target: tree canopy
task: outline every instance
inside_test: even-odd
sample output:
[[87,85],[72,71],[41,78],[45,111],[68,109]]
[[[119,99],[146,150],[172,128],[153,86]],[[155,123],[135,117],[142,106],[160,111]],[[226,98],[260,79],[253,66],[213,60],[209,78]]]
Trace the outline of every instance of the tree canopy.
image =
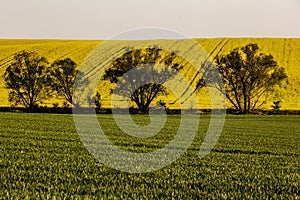
[[272,55],[263,53],[260,49],[257,44],[249,44],[243,47],[234,49],[228,54],[215,57],[215,62],[223,81],[226,92],[224,94],[235,109],[243,113],[248,113],[257,109],[265,103],[267,98],[271,91],[273,91],[275,86],[280,84],[287,76],[283,67],[279,67],[277,62],[274,59]]
[[5,84],[6,88],[9,89],[9,101],[17,105],[19,104],[23,105],[27,109],[31,111],[38,107],[39,103],[46,98],[50,94],[50,90],[47,86],[47,82],[49,75],[47,68],[48,66],[48,62],[46,58],[41,56],[34,52],[21,51],[15,54],[13,60],[6,70],[4,74]]
[[160,94],[166,94],[167,90],[163,85],[166,81],[172,78],[176,75],[176,71],[180,70],[183,66],[173,62],[176,56],[176,52],[168,52],[155,46],[142,49],[135,49],[132,47],[128,47],[127,52],[120,57],[116,58],[108,69],[106,69],[103,79],[110,80],[111,83],[118,83],[114,91],[117,94],[124,97],[127,97],[136,104],[141,113],[148,113],[150,105],[155,98]]
[[[63,59],[59,59],[55,61],[51,64],[51,68],[49,70],[50,77],[49,78],[48,84],[57,95],[63,97],[66,102],[72,105],[77,103],[74,103],[72,98],[73,94],[73,89],[76,76],[76,74],[79,79],[84,75],[80,71],[76,69],[77,64],[71,59],[70,58],[67,58]],[[84,84],[88,84],[86,79]],[[80,82],[80,80],[77,81]]]

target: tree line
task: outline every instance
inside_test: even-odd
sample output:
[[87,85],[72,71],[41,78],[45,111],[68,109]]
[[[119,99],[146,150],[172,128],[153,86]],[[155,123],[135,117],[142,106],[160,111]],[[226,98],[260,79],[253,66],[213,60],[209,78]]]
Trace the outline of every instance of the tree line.
[[[283,80],[288,79],[283,67],[280,67],[272,55],[263,53],[257,44],[251,44],[231,50],[229,54],[221,55],[217,55],[212,62],[207,62],[203,63],[203,70],[206,75],[206,80],[203,79],[203,75],[199,74],[194,92],[198,92],[202,87],[209,86],[213,86],[223,93],[233,108],[238,112],[246,114],[254,111],[260,108],[267,100],[271,93],[277,85],[281,85]],[[55,96],[63,98],[66,103],[73,106],[80,106],[73,102],[72,98],[74,81],[76,76],[80,79],[84,75],[77,69],[77,64],[69,58],[61,59],[55,61],[50,65],[46,58],[41,56],[34,52],[29,52],[23,51],[15,54],[13,61],[7,68],[4,75],[6,87],[9,91],[9,101],[16,105],[20,104],[24,106],[29,110],[33,110],[38,107],[41,102],[47,98]],[[115,89],[115,93],[124,97],[128,97],[136,106],[141,113],[148,113],[150,105],[158,95],[168,95],[167,89],[162,85],[167,81],[175,77],[174,69],[179,72],[185,68],[181,63],[175,62],[177,56],[176,52],[166,52],[157,46],[150,47],[143,49],[134,49],[134,47],[128,47],[128,52],[113,60],[112,64],[106,69],[102,80],[108,80],[113,84],[118,83]],[[101,96],[98,91],[92,101],[96,102],[96,107],[100,108],[101,104]],[[222,79],[225,91],[216,83],[210,80],[215,80],[215,76],[219,76]],[[213,65],[217,67],[218,73],[210,71],[209,65]],[[134,74],[125,74],[132,69],[136,69]],[[88,84],[88,79],[84,79],[84,84]],[[138,66],[147,66],[142,70]],[[164,67],[157,68],[157,64]],[[139,85],[145,82],[146,80],[147,84]]]
[[[46,58],[35,52],[22,51],[15,54],[13,60],[6,69],[4,74],[5,86],[9,91],[9,102],[15,106],[22,105],[29,111],[33,111],[39,108],[40,105],[46,100],[50,98],[55,98],[62,99],[64,107],[70,106],[80,106],[72,100],[73,88],[76,76],[80,79],[83,78],[83,73],[76,69],[78,65],[70,58],[59,59],[50,64]],[[97,107],[101,107],[101,97],[98,91],[94,99]],[[85,79],[85,84],[88,84],[88,79]]]

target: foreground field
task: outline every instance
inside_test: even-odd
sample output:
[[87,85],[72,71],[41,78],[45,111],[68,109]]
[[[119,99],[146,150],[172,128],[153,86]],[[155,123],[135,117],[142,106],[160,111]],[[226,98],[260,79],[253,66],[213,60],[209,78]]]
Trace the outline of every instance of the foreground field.
[[[145,174],[132,174],[120,172],[105,166],[88,153],[80,140],[75,128],[72,115],[10,113],[9,113],[0,113],[0,197],[5,199],[26,198],[68,199],[73,198],[141,198],[178,198],[182,199],[199,198],[205,199],[209,198],[260,199],[278,198],[287,199],[300,199],[300,133],[299,124],[300,116],[227,116],[225,127],[217,145],[211,153],[203,159],[198,158],[199,149],[209,122],[209,116],[202,116],[198,134],[188,151],[179,159],[169,166],[158,171]],[[154,137],[146,140],[135,140],[121,133],[115,125],[111,115],[99,115],[99,121],[111,140],[122,148],[133,151],[152,151],[168,143],[173,138],[180,115],[168,116],[168,123],[161,133]],[[139,123],[147,123],[148,117],[139,115],[134,118]]]

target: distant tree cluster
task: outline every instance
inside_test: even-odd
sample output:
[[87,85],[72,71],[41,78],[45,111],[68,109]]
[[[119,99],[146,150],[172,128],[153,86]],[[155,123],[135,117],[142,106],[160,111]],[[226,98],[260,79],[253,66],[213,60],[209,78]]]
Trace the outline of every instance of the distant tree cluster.
[[[206,80],[199,76],[195,91],[207,85],[213,86],[223,93],[237,112],[246,114],[255,111],[264,104],[276,85],[280,85],[283,80],[287,78],[286,74],[283,67],[279,67],[272,55],[264,54],[260,49],[257,44],[249,44],[242,47],[233,49],[228,55],[220,55],[216,56],[213,62],[207,62],[203,64]],[[142,113],[148,113],[150,104],[158,94],[163,94],[167,90],[161,85],[168,80],[173,78],[175,74],[171,73],[168,68],[174,69],[178,71],[184,68],[180,63],[173,62],[177,54],[173,52],[162,57],[161,53],[163,50],[156,47],[151,47],[144,49],[137,49],[131,48],[123,55],[115,60],[110,68],[105,71],[104,79],[108,79],[111,83],[115,83],[119,82],[115,90],[120,96],[127,96],[131,95],[130,98],[137,106]],[[134,74],[122,76],[127,72],[139,66],[146,64],[151,66],[141,71],[137,70]],[[153,83],[147,84],[137,88],[137,85],[151,76]],[[220,77],[223,82],[225,91],[221,88],[222,84],[214,83],[214,80],[218,80],[216,76]],[[159,63],[165,65],[165,69],[159,70],[154,66]],[[212,70],[214,65],[219,70]]]
[[[257,44],[249,44],[242,47],[233,49],[229,54],[216,56],[213,62],[206,62],[203,64],[206,80],[201,77],[197,80],[195,91],[205,85],[209,86],[213,86],[223,93],[236,111],[246,114],[254,111],[264,104],[276,85],[280,85],[283,80],[287,78],[286,74],[283,67],[279,67],[272,55],[264,54],[260,49]],[[65,103],[74,106],[80,106],[78,102],[74,102],[72,98],[75,77],[82,79],[82,84],[89,84],[89,79],[83,79],[83,73],[76,69],[76,63],[69,58],[61,59],[55,61],[51,64],[43,57],[33,52],[23,51],[15,54],[13,61],[7,68],[4,75],[6,86],[9,91],[9,101],[17,105],[20,104],[24,106],[29,110],[33,110],[41,104],[42,100],[51,97],[56,96],[64,99]],[[142,49],[135,49],[132,47],[128,47],[126,53],[115,59],[105,71],[102,80],[108,80],[113,84],[118,83],[113,91],[118,95],[129,98],[133,102],[141,113],[148,113],[151,104],[159,94],[166,95],[168,90],[162,85],[176,76],[176,72],[183,70],[184,66],[180,63],[174,61],[177,56],[177,52],[167,52],[157,46],[150,47]],[[89,100],[95,102],[96,111],[101,108],[101,95],[97,92],[94,97]],[[214,83],[215,75],[222,79],[225,91],[221,88],[222,84]],[[275,111],[280,109],[280,102],[277,102],[274,106]],[[218,69],[218,74],[216,70],[210,70],[210,65],[215,65]],[[126,73],[134,69],[134,73]]]
[[[59,59],[50,64],[47,59],[34,52],[21,51],[15,54],[12,62],[6,69],[4,75],[5,85],[8,90],[9,88],[9,100],[12,104],[24,106],[27,110],[32,111],[39,107],[43,101],[51,97],[56,97],[64,99],[64,106],[71,105],[80,106],[72,101],[73,87],[76,77],[82,77],[82,72],[76,70],[76,64],[71,58]],[[99,93],[96,100],[100,101]],[[85,80],[86,85],[89,80]],[[99,106],[100,102],[95,103]]]

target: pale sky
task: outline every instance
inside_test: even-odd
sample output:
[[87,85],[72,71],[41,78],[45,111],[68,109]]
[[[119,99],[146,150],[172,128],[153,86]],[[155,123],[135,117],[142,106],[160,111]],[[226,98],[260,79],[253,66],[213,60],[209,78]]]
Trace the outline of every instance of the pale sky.
[[300,0],[0,0],[0,38],[23,38],[62,39],[107,39],[119,33],[133,29],[145,27],[156,27],[170,29],[180,32],[190,37],[196,37],[200,38],[207,37],[300,37]]

